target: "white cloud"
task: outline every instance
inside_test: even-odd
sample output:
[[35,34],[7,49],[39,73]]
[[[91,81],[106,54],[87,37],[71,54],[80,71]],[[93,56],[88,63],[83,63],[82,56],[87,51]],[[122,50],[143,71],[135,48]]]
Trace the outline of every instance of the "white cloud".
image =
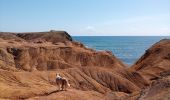
[[[139,36],[160,35],[170,35],[170,14],[168,14],[166,15],[148,16],[142,16],[130,18],[118,19],[116,19],[97,24],[94,26],[92,26],[99,30],[96,30],[97,34],[98,35],[135,35]],[[90,29],[92,29],[92,27],[87,27]],[[95,33],[94,35],[96,35]]]
[[91,25],[87,25],[81,26],[81,28],[76,29],[74,33],[78,33],[80,35],[93,36],[97,35],[98,36],[108,36],[106,35],[115,36],[113,35],[120,36],[154,36],[158,36],[165,35],[170,36],[170,14],[165,14],[163,15],[142,16],[138,16],[129,18],[124,17],[122,20],[122,18],[118,19],[112,19],[104,21],[105,22],[94,23]]
[[89,31],[93,31],[97,30],[93,27],[95,26],[89,26],[85,27],[85,30]]

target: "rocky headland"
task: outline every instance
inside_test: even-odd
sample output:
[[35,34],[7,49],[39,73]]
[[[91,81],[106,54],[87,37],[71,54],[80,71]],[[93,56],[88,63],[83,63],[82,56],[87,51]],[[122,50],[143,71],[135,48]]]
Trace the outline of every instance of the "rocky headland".
[[[0,32],[0,99],[18,99],[41,100],[122,100],[126,99],[131,100],[159,100],[161,99],[166,100],[170,99],[170,40],[166,39],[160,41],[147,50],[145,54],[133,65],[131,67],[127,67],[124,63],[117,58],[109,51],[97,51],[86,47],[81,43],[73,40],[71,36],[67,32],[63,31],[55,31],[54,30],[47,32],[40,32],[20,33]],[[60,73],[60,74],[68,79],[71,86],[65,91],[58,91],[55,82],[55,77],[56,73]]]

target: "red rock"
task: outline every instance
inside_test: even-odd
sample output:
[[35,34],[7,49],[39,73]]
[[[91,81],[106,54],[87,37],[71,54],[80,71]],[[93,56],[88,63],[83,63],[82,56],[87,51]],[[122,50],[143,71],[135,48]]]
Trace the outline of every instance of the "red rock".
[[[68,99],[73,100],[77,99],[82,100],[103,100],[124,99],[135,100],[133,99],[149,100],[156,99],[169,98],[169,88],[170,56],[170,40],[163,40],[156,44],[151,47],[132,67],[128,68],[118,59],[109,51],[102,51],[98,52],[92,49],[86,47],[82,44],[73,40],[67,32],[61,31],[51,31],[49,32],[27,33],[0,33],[0,98],[5,99],[38,99],[42,100],[51,99]],[[55,86],[55,77],[56,73],[60,73],[64,77],[68,79],[71,86],[67,91],[57,91],[57,86]],[[155,90],[159,90],[158,92]]]
[[170,61],[169,57],[170,53],[170,40],[166,39],[165,40],[161,40],[161,41],[153,45],[150,49],[146,50],[146,53],[129,69],[139,73],[148,80],[150,81],[151,80],[156,77],[160,77],[159,76],[160,73],[165,71],[170,70]]

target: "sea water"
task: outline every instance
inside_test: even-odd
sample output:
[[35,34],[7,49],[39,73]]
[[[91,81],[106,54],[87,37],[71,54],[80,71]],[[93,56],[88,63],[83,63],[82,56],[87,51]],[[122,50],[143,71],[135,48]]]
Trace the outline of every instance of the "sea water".
[[98,50],[107,50],[112,51],[113,55],[114,55],[118,58],[122,60],[125,64],[131,65],[135,63],[145,52],[145,50],[146,50],[152,46],[155,43],[161,40],[162,39],[170,39],[170,37],[166,36],[73,36],[73,39],[82,43],[89,48],[92,48]]

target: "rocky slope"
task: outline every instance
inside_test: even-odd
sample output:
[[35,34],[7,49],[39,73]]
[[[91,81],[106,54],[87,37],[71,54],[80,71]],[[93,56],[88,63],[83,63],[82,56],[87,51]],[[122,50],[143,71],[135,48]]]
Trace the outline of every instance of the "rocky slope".
[[166,72],[163,72],[161,73],[159,78],[151,83],[150,86],[142,90],[139,97],[137,98],[140,100],[153,100],[160,99],[158,100],[163,99],[168,99],[166,100],[170,99],[170,70]]
[[[151,90],[147,90],[148,92],[144,94],[143,91],[150,87],[155,86],[150,84],[154,82],[160,81],[161,73],[165,73],[169,68],[169,63],[170,40],[163,40],[156,44],[147,51],[141,59],[135,64],[130,68],[125,65],[110,52],[108,51],[101,51],[99,52],[89,48],[87,48],[82,44],[73,40],[70,35],[66,32],[62,31],[51,31],[49,32],[25,33],[9,33],[1,32],[0,35],[0,92],[0,98],[11,99],[28,99],[32,100],[37,99],[43,100],[51,99],[49,100],[63,99],[76,100],[74,99],[87,100],[92,100],[96,99],[99,100],[130,99],[145,99],[149,98],[150,92]],[[66,91],[58,91],[54,81],[56,73],[59,73],[63,76],[70,80],[71,87]],[[162,92],[162,96],[168,94],[169,88],[167,92]],[[161,86],[159,91],[165,91]],[[164,75],[162,79],[164,82]],[[158,49],[159,47],[160,51]]]
[[[86,91],[92,91],[96,92],[101,95],[104,95],[104,93],[113,91],[124,92],[130,93],[139,89],[139,88],[130,81],[116,74],[112,73],[114,71],[119,71],[124,70],[126,66],[113,55],[107,51],[102,51],[98,52],[94,50],[87,48],[80,43],[73,41],[71,37],[65,32],[57,31],[52,31],[48,32],[28,33],[0,33],[1,38],[0,43],[0,56],[1,80],[0,82],[2,85],[1,91],[7,91],[0,94],[0,97],[5,98],[15,99],[20,98],[30,98],[36,96],[47,95],[45,94],[53,92],[57,89],[54,83],[55,78],[55,74],[58,72],[69,79],[69,81],[71,84],[71,89],[81,90]],[[18,92],[17,94],[14,92]]]
[[152,47],[147,50],[146,51],[146,52],[133,66],[128,69],[129,72],[135,72],[144,77],[150,85],[145,87],[140,91],[133,94],[128,98],[131,100],[131,99],[148,100],[168,100],[170,97],[170,59],[170,41],[169,39],[165,39],[163,40],[162,40],[153,45]]
[[[64,31],[61,35],[61,32],[40,32],[42,33],[37,33],[11,34],[12,35],[7,34],[7,39],[5,38],[1,38],[7,40],[1,40],[0,45],[1,51],[2,65],[7,64],[4,67],[10,68],[18,70],[23,70],[27,71],[38,70],[40,71],[45,70],[50,70],[61,69],[77,67],[81,67],[96,66],[101,67],[116,68],[114,67],[122,69],[126,66],[109,52],[98,52],[94,50],[90,49],[84,47],[83,44],[77,42],[73,42],[71,37],[65,32]],[[20,42],[9,39],[14,37],[21,40],[24,39],[24,40]]]
[[170,70],[170,41],[169,39],[165,39],[153,45],[150,49],[146,50],[146,52],[133,66],[129,69],[135,72],[137,72],[141,74],[143,76],[148,80],[151,81],[157,78],[159,78],[159,74],[162,72],[169,70]]

